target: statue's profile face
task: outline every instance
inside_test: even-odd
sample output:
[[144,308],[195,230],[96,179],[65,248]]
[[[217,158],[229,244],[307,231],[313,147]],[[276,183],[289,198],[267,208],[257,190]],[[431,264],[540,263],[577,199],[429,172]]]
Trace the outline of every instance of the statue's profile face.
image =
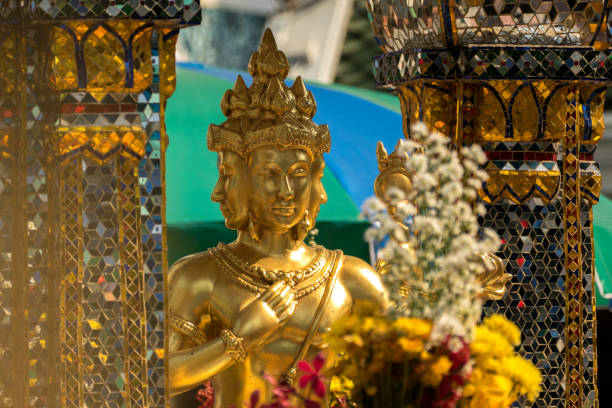
[[294,148],[285,150],[269,147],[261,147],[253,152],[249,158],[248,169],[250,184],[249,205],[254,219],[265,229],[283,232],[288,230],[295,226],[304,219],[305,212],[309,209],[313,180],[311,170],[312,162],[307,152],[302,149]]
[[218,153],[218,164],[219,178],[213,190],[211,197],[212,201],[219,202],[221,211],[225,219],[226,226],[231,229],[238,230],[244,229],[248,226],[249,217],[247,197],[248,195],[248,182],[246,168],[246,161],[239,155],[231,151],[223,151]]
[[321,179],[323,176],[325,165],[323,157],[318,157],[313,161],[311,171],[313,184],[311,194],[311,201],[308,210],[310,214],[310,217],[313,223],[317,216],[318,216],[321,204],[325,204],[328,198],[322,183]]

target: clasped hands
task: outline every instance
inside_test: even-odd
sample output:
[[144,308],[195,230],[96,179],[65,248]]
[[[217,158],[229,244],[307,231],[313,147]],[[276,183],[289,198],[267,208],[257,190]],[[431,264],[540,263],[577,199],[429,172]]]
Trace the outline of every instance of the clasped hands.
[[248,352],[265,344],[267,339],[293,315],[297,301],[293,285],[289,281],[283,280],[275,283],[245,306],[236,314],[231,323],[231,331],[238,337],[242,339],[244,349]]

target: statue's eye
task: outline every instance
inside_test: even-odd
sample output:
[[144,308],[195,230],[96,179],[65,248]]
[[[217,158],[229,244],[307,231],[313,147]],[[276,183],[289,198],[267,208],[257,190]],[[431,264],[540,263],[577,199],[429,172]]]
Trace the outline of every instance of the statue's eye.
[[221,175],[221,176],[226,177],[230,177],[234,175],[234,174],[233,170],[228,168],[222,167],[219,171]]
[[302,177],[307,175],[307,171],[303,168],[296,168],[292,173],[292,175],[298,177]]
[[272,177],[276,174],[275,173],[273,170],[267,169],[263,169],[259,171],[256,173],[260,176],[265,177]]

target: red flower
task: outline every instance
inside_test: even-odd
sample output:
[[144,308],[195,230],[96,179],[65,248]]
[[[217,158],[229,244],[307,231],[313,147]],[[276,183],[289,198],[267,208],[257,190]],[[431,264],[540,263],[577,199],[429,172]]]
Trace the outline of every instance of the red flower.
[[247,404],[246,405],[247,408],[257,408],[257,403],[258,405],[260,395],[260,391],[258,390],[254,390],[256,391],[253,391],[250,397],[249,403]]
[[307,361],[300,361],[298,364],[298,368],[305,373],[299,380],[299,388],[305,388],[309,383],[312,390],[320,397],[324,397],[326,392],[326,388],[323,381],[324,377],[320,373],[325,363],[325,359],[322,354],[317,354],[314,359],[312,367]]
[[318,402],[307,399],[303,401],[304,405],[304,408],[321,408],[320,404]]
[[456,352],[451,352],[449,357],[453,364],[450,371],[460,370],[463,366],[469,362],[470,356],[470,346],[462,340],[463,345],[461,349]]

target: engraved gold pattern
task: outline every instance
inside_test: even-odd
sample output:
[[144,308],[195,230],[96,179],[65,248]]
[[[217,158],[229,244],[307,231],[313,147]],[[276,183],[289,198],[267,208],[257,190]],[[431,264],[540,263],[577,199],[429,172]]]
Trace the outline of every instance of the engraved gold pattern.
[[313,157],[317,157],[329,151],[331,142],[329,131],[326,125],[317,125],[311,120],[316,111],[316,104],[313,95],[305,86],[301,78],[297,78],[290,89],[283,81],[287,76],[289,65],[285,54],[278,50],[271,32],[268,28],[264,34],[259,50],[252,55],[249,64],[249,72],[253,77],[253,84],[248,89],[241,76],[237,78],[233,89],[226,91],[221,103],[222,110],[228,120],[220,125],[210,125],[208,133],[208,148],[213,151],[228,149],[247,157],[249,153],[262,146],[300,147],[306,149]]
[[168,323],[171,328],[179,333],[184,335],[191,341],[196,345],[204,344],[207,340],[205,333],[201,330],[193,323],[173,313],[168,313]]
[[[238,264],[233,263],[231,258],[227,257],[227,250],[221,245],[209,250],[219,268],[225,272],[228,276],[242,287],[256,294],[263,294],[270,285],[270,281],[266,279],[261,279],[259,272],[252,276],[244,272],[243,268]],[[317,262],[320,266],[313,270],[309,277],[302,273],[302,280],[295,284],[295,298],[299,299],[313,292],[323,285],[329,277],[333,269],[328,266],[332,265],[336,258],[342,256],[340,250],[332,251],[324,249],[321,258],[324,262]]]
[[242,344],[243,339],[238,337],[230,330],[225,329],[221,331],[220,336],[223,341],[225,345],[225,353],[230,355],[235,361],[239,363],[243,363],[247,359],[247,354]]

